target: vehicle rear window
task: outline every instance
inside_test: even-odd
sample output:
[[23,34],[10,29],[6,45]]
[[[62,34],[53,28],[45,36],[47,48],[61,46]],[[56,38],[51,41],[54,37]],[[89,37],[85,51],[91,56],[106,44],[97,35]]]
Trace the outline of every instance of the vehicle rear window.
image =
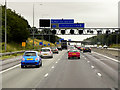
[[23,55],[26,56],[36,56],[36,53],[34,52],[27,52]]
[[75,49],[75,47],[69,47],[69,49]]
[[87,49],[89,49],[89,47],[84,47]]
[[68,52],[80,52],[77,50],[71,50]]
[[54,49],[58,49],[55,47],[51,48]]
[[49,49],[43,49],[40,51],[45,52],[49,52],[51,50]]

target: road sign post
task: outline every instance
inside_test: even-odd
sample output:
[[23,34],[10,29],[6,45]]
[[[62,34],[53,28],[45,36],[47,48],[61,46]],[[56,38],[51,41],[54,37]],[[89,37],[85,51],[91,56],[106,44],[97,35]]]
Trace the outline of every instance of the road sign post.
[[39,42],[40,50],[41,48],[41,47],[43,44],[43,42]]
[[25,50],[26,43],[27,42],[22,42],[22,46]]

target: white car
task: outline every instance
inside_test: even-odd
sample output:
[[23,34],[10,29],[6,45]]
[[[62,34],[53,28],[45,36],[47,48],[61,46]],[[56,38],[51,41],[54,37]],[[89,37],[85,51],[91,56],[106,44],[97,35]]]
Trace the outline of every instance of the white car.
[[107,45],[105,45],[102,47],[107,49]]
[[44,48],[42,48],[40,52],[41,57],[48,57],[53,58],[53,53],[51,49],[52,48],[46,47]]
[[100,44],[99,48],[102,49],[103,48]]

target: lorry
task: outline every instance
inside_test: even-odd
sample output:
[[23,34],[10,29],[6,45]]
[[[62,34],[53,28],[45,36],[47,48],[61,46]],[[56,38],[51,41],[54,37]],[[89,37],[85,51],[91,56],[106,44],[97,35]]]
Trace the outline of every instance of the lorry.
[[61,45],[62,49],[67,49],[67,40],[61,40]]

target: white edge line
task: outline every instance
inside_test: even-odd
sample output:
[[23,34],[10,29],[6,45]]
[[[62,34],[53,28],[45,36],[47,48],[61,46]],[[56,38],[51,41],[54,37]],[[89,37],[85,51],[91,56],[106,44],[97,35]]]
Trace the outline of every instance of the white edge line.
[[118,62],[116,63],[120,63],[120,61],[117,60],[109,57],[102,54],[100,54],[96,52],[93,51],[93,53],[95,53],[102,56],[112,60],[113,61]]
[[16,65],[7,69],[0,72],[0,74],[13,69],[21,65],[22,64],[17,64],[19,65]]

